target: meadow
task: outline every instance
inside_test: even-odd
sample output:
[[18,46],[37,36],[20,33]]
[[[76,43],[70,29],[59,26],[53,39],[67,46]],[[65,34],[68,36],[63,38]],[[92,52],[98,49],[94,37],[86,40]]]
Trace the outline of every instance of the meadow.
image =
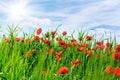
[[88,33],[82,30],[78,33],[78,36],[76,40],[74,36],[72,35],[75,33],[71,33],[69,37],[66,30],[61,33],[58,33],[58,28],[52,31],[49,31],[45,33],[42,32],[42,28],[39,28],[34,31],[31,34],[23,33],[23,37],[20,37],[16,35],[19,34],[18,29],[17,31],[18,27],[12,28],[8,27],[8,30],[9,34],[3,35],[0,42],[0,80],[120,80],[120,44],[117,43],[115,39],[110,39],[112,38],[106,39],[108,40],[102,38],[98,40],[97,41],[96,36],[88,34]]

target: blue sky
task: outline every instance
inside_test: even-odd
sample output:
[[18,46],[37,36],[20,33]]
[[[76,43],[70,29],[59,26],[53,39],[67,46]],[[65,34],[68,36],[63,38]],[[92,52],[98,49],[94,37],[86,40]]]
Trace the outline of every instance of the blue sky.
[[[108,25],[108,27],[107,29],[103,27],[105,26],[98,27],[101,28],[96,30],[100,31],[112,31],[116,29],[112,29],[117,26],[118,29],[120,29],[120,7],[120,0],[0,0],[0,26],[5,27],[6,25],[10,25],[14,24],[14,25],[18,24],[26,31],[30,31],[39,27],[41,27],[45,30],[43,31],[55,29],[59,24],[62,24],[60,30],[64,30],[73,31],[74,29],[76,30],[81,28],[79,27],[83,27],[86,29],[93,28],[94,26],[94,29],[99,28],[96,26],[104,25]],[[114,27],[111,28],[111,25],[112,26]],[[109,26],[110,25],[110,28]]]

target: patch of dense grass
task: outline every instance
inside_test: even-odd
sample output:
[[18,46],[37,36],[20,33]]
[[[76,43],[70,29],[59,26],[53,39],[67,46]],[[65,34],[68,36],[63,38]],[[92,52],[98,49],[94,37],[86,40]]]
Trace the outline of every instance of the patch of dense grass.
[[9,30],[9,36],[7,37],[2,37],[0,44],[0,80],[119,80],[120,72],[119,65],[120,67],[120,45],[115,43],[117,42],[116,41],[111,39],[105,40],[96,40],[94,35],[90,35],[83,31],[80,31],[78,35],[78,40],[75,39],[74,36],[67,36],[67,32],[63,30],[63,33],[59,34],[57,32],[57,28],[55,31],[47,32],[44,34],[42,33],[42,29],[40,28],[36,30],[35,35],[26,36],[25,33],[23,37],[17,37],[16,35],[17,27],[13,28],[9,27],[8,32]]

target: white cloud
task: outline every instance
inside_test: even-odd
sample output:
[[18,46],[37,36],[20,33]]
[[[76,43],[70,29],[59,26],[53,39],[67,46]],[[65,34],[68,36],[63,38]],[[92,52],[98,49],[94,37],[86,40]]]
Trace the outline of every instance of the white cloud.
[[41,25],[46,26],[47,26],[51,25],[52,21],[48,18],[44,18],[42,19],[35,17],[30,17],[26,18],[25,21],[24,19],[22,23],[21,21],[21,24],[29,27],[37,27]]
[[[5,25],[9,24],[10,25],[12,24],[17,25],[19,24],[25,27],[32,27],[30,26],[35,27],[39,27],[37,26],[42,25],[46,26],[51,25],[52,22],[51,19],[47,18],[44,18],[36,17],[35,14],[31,14],[38,11],[34,11],[33,8],[34,10],[34,6],[29,5],[30,1],[31,0],[18,0],[20,1],[16,0],[12,0],[14,1],[7,1],[9,2],[4,1],[0,1],[0,13],[4,14],[5,18],[6,19],[0,19],[0,22],[3,23],[5,23],[1,25],[7,24]],[[41,15],[40,12],[39,10],[39,15]],[[42,14],[42,11],[41,12]]]
[[[87,23],[91,24],[95,23],[94,24],[96,23],[97,25],[102,24],[113,24],[120,25],[120,23],[117,22],[120,20],[120,16],[118,16],[119,15],[118,12],[120,12],[119,7],[118,7],[120,4],[120,0],[104,0],[102,1],[94,2],[85,6],[84,7],[83,9],[78,12],[74,14],[69,16],[66,20],[63,21],[68,24],[70,23],[73,24],[87,24]],[[112,11],[112,10],[116,10],[114,11]],[[116,14],[118,15],[116,16],[115,14]],[[110,10],[111,10],[110,12],[109,10]]]
[[[16,21],[17,24],[18,20],[23,26],[23,24],[29,27],[30,26],[36,27],[40,25],[49,26],[47,25],[55,26],[61,24],[63,24],[64,28],[67,28],[72,30],[74,28],[70,28],[73,27],[78,28],[82,26],[84,26],[88,28],[89,27],[93,27],[98,25],[105,24],[120,25],[119,20],[120,22],[120,18],[119,14],[120,12],[119,8],[120,0],[99,0],[97,1],[93,1],[93,2],[82,5],[74,5],[64,8],[54,10],[56,11],[50,12],[46,12],[43,10],[43,6],[39,5],[39,7],[34,5],[29,5],[28,7],[32,8],[32,10],[28,16],[24,18],[22,18],[22,20],[19,19],[14,21],[14,22]],[[48,17],[65,17],[60,21],[55,21],[53,22],[51,18]],[[58,3],[62,5],[58,5],[59,7],[63,6],[64,3],[64,6],[67,2],[69,5],[69,1],[65,1],[63,2],[60,0],[58,0]],[[33,2],[35,1],[29,0],[25,0],[27,1],[23,3],[29,3],[29,1]],[[74,12],[74,9],[78,9],[75,13],[71,13],[69,12]],[[70,0],[71,3],[74,0]],[[0,7],[4,8],[5,7],[1,6]],[[9,19],[8,21],[10,23],[11,23]],[[70,26],[65,26],[67,25],[72,25]],[[73,26],[73,25],[77,25],[78,26]],[[80,3],[79,1],[76,2]],[[8,5],[7,5],[8,7],[10,6]],[[45,1],[40,1],[43,2]],[[51,28],[53,27],[48,27]],[[1,0],[0,2],[2,2]],[[60,2],[62,3],[59,3]]]
[[0,2],[0,13],[4,13],[6,8],[5,4],[2,2]]

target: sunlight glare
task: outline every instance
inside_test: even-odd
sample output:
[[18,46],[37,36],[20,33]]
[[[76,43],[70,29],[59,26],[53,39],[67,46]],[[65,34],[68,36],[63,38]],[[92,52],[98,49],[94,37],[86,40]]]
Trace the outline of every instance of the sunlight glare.
[[20,3],[14,3],[10,5],[9,8],[9,9],[7,13],[8,14],[8,18],[11,20],[21,19],[29,14],[29,9],[28,9],[26,4]]

